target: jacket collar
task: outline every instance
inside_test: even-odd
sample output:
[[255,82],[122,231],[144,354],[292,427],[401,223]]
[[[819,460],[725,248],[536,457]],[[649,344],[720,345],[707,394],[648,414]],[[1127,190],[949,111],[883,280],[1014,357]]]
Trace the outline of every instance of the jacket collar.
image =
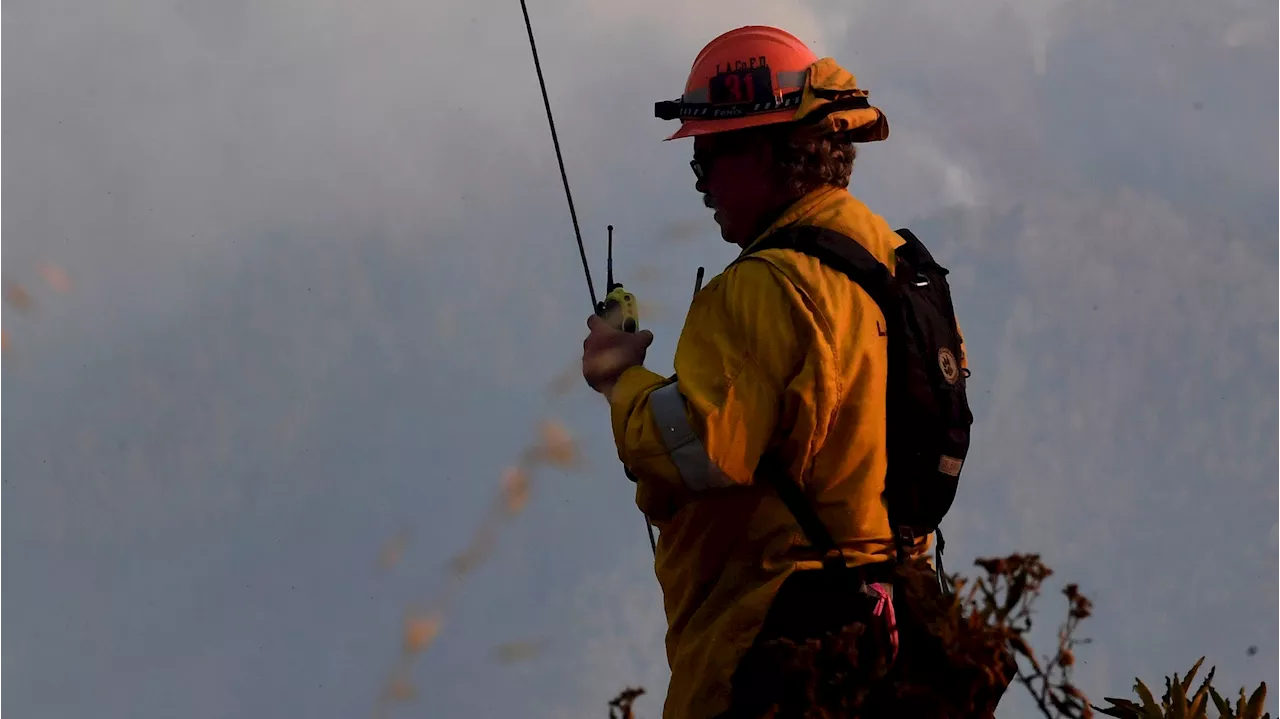
[[812,191],[793,202],[778,213],[773,221],[769,224],[741,251],[739,258],[749,254],[753,247],[766,237],[786,227],[797,224],[815,212],[820,206],[829,201],[832,195],[842,190],[833,186],[824,186]]

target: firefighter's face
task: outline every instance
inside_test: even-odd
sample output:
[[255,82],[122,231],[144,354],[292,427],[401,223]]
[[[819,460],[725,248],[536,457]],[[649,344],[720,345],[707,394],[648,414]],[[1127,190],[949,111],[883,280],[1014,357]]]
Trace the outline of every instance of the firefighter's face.
[[771,170],[772,152],[768,143],[755,134],[730,133],[723,135],[695,136],[693,168],[697,178],[696,189],[704,195],[704,204],[715,211],[714,218],[721,229],[722,238],[726,241],[744,246],[753,239],[761,217],[775,205],[774,198],[776,191]]

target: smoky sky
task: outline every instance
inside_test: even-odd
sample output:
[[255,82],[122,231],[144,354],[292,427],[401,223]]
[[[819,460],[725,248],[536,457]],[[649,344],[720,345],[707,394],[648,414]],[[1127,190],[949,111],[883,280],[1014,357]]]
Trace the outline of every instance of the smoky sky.
[[[418,697],[395,715],[596,717],[624,686],[646,686],[639,713],[657,717],[666,678],[661,601],[640,516],[616,458],[604,403],[577,380],[564,395],[547,389],[579,359],[589,300],[518,4],[400,3],[26,0],[5,5],[4,281],[29,293],[31,307],[5,306],[3,469],[7,710],[41,717],[171,717],[348,716],[368,714],[400,650],[405,611],[454,587],[438,637],[411,670]],[[615,225],[615,267],[656,335],[647,366],[667,373],[698,265],[714,276],[732,257],[693,188],[689,142],[661,142],[673,129],[652,116],[653,101],[678,97],[695,53],[719,32],[753,22],[783,26],[853,71],[890,120],[891,138],[860,150],[850,189],[896,227],[910,226],[949,268],[973,369],[974,446],[947,529],[947,568],[966,571],[974,557],[1037,551],[1054,570],[1036,635],[1044,644],[1065,608],[1055,589],[1073,581],[1096,602],[1076,676],[1095,700],[1188,668],[1203,654],[1226,691],[1276,675],[1277,260],[1276,7],[1272,2],[1113,1],[613,3],[560,0],[529,5],[596,290],[603,286],[605,225]],[[449,561],[466,548],[500,490],[500,479],[549,418],[571,430],[582,461],[574,469],[538,468],[524,512],[500,524],[486,560],[460,579]],[[393,537],[405,537],[399,562],[380,570],[378,556]],[[1026,716],[1027,705],[1013,688],[1000,716]],[[49,265],[65,271],[69,289],[48,281]]]

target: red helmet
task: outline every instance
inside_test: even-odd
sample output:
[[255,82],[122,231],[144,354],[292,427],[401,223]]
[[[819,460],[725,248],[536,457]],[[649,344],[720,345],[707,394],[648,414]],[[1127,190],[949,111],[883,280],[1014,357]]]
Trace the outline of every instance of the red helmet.
[[662,119],[681,119],[681,128],[668,139],[723,132],[792,121],[801,102],[808,68],[819,59],[803,41],[782,30],[766,26],[747,26],[726,32],[709,43],[695,59],[681,100],[656,103],[655,115]]

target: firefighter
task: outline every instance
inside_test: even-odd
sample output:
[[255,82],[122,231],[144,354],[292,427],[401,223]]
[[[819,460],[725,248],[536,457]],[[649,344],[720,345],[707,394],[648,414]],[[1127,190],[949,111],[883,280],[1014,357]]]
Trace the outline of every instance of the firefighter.
[[[885,504],[887,359],[884,316],[870,296],[846,276],[810,256],[777,248],[752,253],[753,245],[781,229],[809,226],[829,229],[853,239],[889,268],[903,238],[847,190],[858,144],[886,139],[888,122],[849,73],[830,58],[818,58],[801,40],[777,28],[752,26],[726,32],[699,52],[680,100],[656,105],[658,117],[680,120],[680,129],[668,139],[693,138],[692,174],[724,240],[742,248],[742,256],[695,295],[678,342],[673,377],[661,377],[643,366],[652,334],[619,332],[596,315],[589,318],[583,358],[584,380],[608,400],[618,455],[636,483],[636,503],[660,533],[655,562],[668,623],[666,649],[671,673],[663,718],[743,716],[751,690],[735,672],[763,642],[782,638],[801,643],[857,621],[869,626],[864,638],[893,658],[896,650],[890,571],[897,547]],[[838,559],[859,579],[853,586],[836,585],[778,493],[757,477],[765,458],[796,482],[838,546]],[[915,557],[929,549],[930,535],[912,538],[908,551]]]

